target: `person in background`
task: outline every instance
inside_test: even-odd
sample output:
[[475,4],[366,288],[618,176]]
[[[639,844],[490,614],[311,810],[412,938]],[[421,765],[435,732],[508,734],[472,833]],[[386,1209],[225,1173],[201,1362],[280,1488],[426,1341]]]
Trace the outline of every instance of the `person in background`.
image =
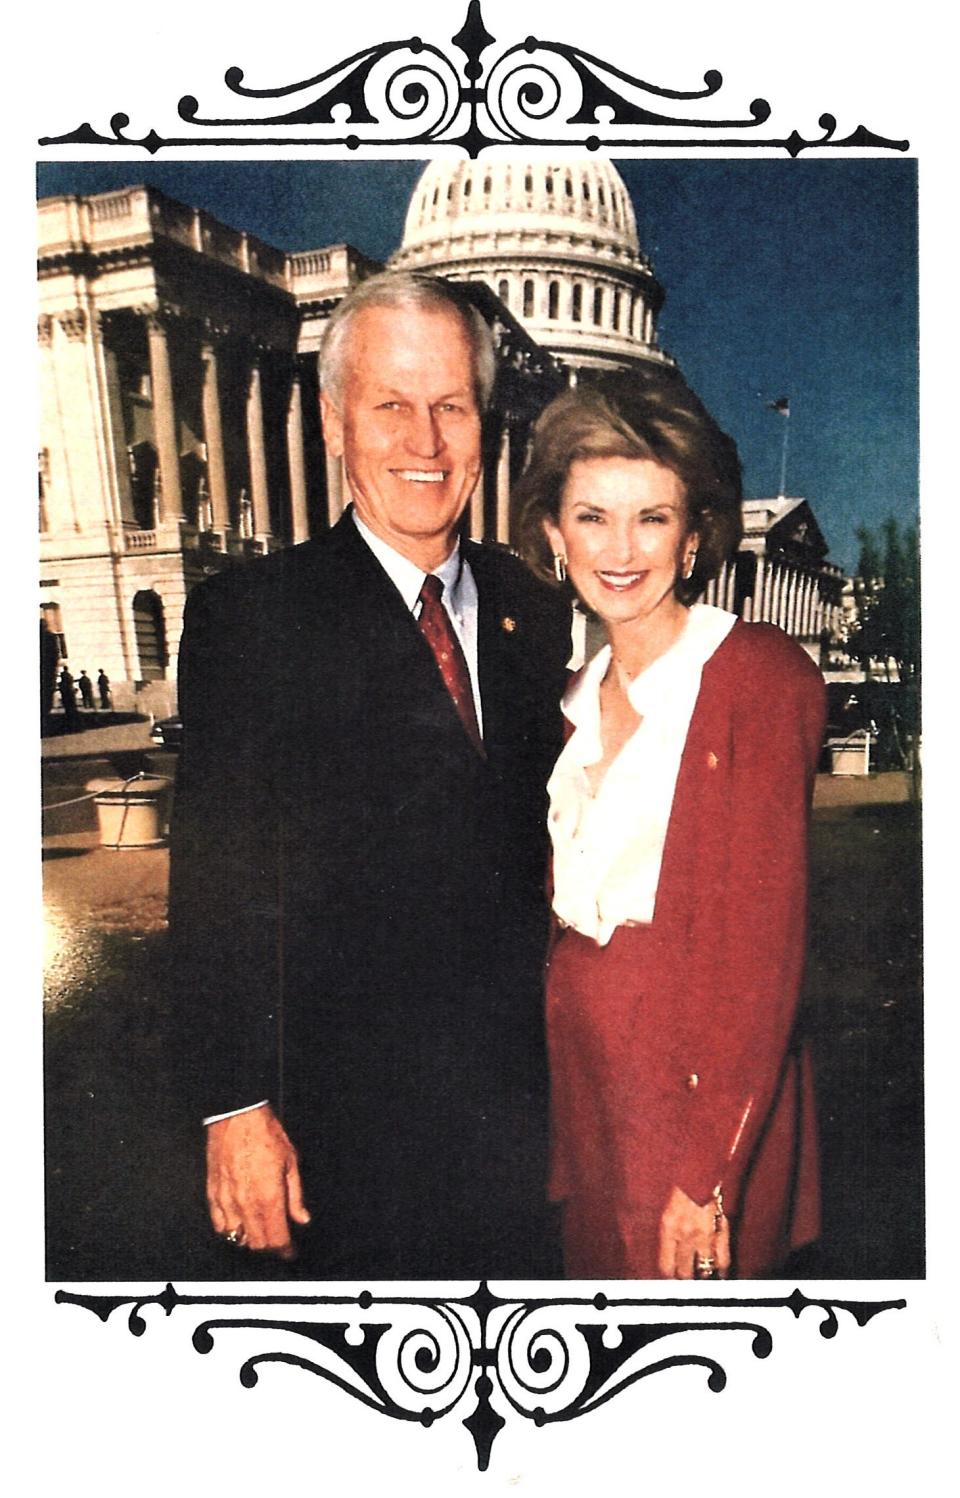
[[556,934],[549,963],[547,1020],[552,1098],[552,1195],[562,1203],[565,1273],[573,1277],[676,1278],[767,1275],[818,1232],[818,1170],[810,1064],[794,1033],[805,946],[808,808],[824,722],[824,683],[806,654],[780,630],[695,601],[741,537],[741,477],[736,449],[676,372],[666,369],[606,376],[552,402],[537,424],[530,463],[522,484],[524,549],[536,572],[568,581],[605,627],[607,643],[570,684],[562,704],[570,732],[549,783]]

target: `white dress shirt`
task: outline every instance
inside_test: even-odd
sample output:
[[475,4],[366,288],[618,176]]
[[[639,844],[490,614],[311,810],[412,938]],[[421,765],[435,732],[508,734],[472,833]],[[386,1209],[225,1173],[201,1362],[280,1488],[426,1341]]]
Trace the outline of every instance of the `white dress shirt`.
[[[471,683],[479,730],[482,736],[483,727],[479,683],[478,652],[478,593],[473,573],[457,545],[443,563],[433,570],[444,584],[442,601],[465,655]],[[354,508],[352,518],[360,535],[396,587],[409,610],[418,618],[421,611],[420,594],[427,573],[379,537],[361,520]],[[202,1121],[209,1124],[264,1106],[268,1098],[221,1114],[209,1116]]]
[[611,662],[610,646],[604,646],[569,687],[562,708],[575,729],[561,753],[549,783],[551,836],[554,852],[554,910],[560,921],[605,946],[618,925],[649,923],[653,919],[664,846],[680,764],[705,665],[736,622],[736,615],[709,605],[694,604],[675,644],[630,683],[629,700],[641,721],[608,768],[594,794],[586,769],[603,759],[599,689]]

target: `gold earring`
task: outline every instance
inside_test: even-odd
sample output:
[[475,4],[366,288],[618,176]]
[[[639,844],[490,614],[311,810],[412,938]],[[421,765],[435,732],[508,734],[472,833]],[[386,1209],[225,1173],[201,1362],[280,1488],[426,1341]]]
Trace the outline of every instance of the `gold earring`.
[[556,580],[558,584],[562,584],[566,579],[567,573],[565,556],[556,552],[553,556],[553,569]]

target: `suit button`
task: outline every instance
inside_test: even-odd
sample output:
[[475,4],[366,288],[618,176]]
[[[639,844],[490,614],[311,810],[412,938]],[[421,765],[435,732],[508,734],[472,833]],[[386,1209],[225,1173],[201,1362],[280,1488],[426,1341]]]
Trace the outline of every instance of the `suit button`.
[[692,1091],[696,1090],[699,1084],[699,1075],[695,1072],[688,1075],[685,1080],[685,1085],[688,1091]]

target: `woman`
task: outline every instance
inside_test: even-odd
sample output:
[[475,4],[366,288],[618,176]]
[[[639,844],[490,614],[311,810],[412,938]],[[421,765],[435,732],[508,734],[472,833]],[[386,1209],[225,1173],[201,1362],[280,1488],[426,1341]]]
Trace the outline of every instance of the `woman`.
[[572,682],[563,703],[571,731],[550,782],[556,936],[547,979],[554,1155],[550,1195],[564,1203],[564,1269],[569,1277],[689,1278],[772,1274],[788,1253],[817,1234],[818,1184],[810,1068],[793,1035],[804,953],[808,807],[824,722],[823,679],[804,652],[779,629],[694,602],[741,537],[741,482],[737,451],[678,375],[667,369],[607,376],[558,398],[541,416],[522,489],[525,551],[538,571],[566,578],[605,627],[608,643]]

